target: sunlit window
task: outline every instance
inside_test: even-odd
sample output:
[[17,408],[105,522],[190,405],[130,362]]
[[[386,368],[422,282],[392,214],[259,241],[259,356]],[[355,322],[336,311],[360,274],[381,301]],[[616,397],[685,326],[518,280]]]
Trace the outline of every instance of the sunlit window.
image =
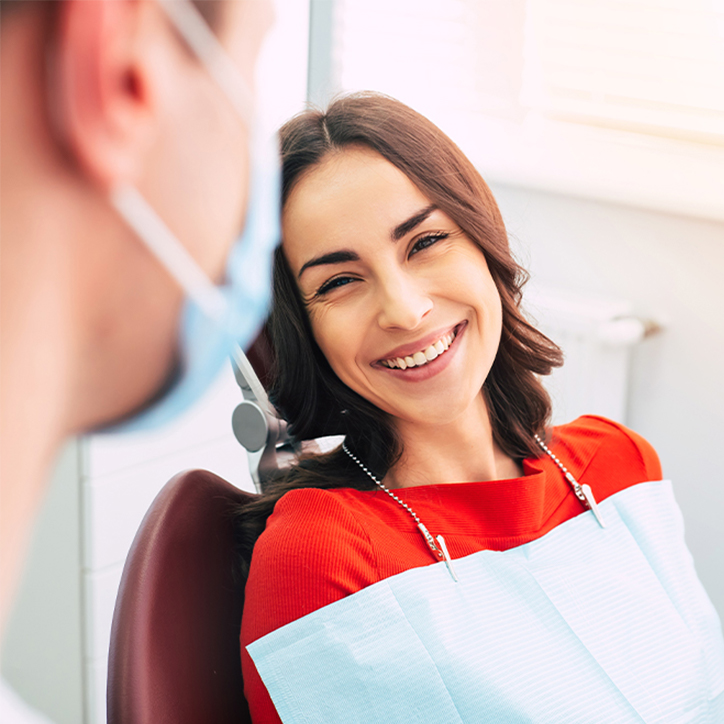
[[569,0],[529,0],[526,28],[526,81],[521,99],[522,103],[554,116],[582,122],[599,123],[657,134],[674,135],[724,144],[724,2],[707,0],[600,0],[580,2]]
[[375,88],[406,101],[435,118],[479,112],[517,119],[532,111],[572,121],[629,128],[659,134],[681,135],[724,144],[724,0],[446,0],[339,0],[336,42],[339,86],[346,90]]
[[673,203],[680,211],[724,218],[724,35],[724,0],[335,0],[332,86],[342,91],[374,89],[401,99],[435,121],[493,178],[667,208]]

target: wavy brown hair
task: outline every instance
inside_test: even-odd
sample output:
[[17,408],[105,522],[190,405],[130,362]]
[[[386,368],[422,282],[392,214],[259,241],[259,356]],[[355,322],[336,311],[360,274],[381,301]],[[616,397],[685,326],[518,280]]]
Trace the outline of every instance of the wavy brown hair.
[[[541,453],[533,435],[544,436],[551,412],[550,398],[538,378],[563,363],[560,349],[526,320],[520,311],[521,289],[528,276],[512,256],[504,223],[490,189],[470,161],[450,139],[428,119],[403,104],[384,95],[368,92],[341,97],[325,111],[307,110],[288,121],[280,130],[283,171],[282,205],[298,183],[330,154],[352,146],[365,146],[377,152],[404,173],[430,202],[450,217],[468,237],[480,246],[502,301],[502,335],[497,355],[482,389],[491,420],[495,443],[512,458],[536,457]],[[350,389],[338,379],[314,340],[308,315],[281,247],[275,254],[274,301],[268,327],[275,359],[270,396],[289,424],[292,435],[299,440],[343,433],[351,448],[381,480],[403,451],[389,416]],[[277,500],[288,490],[301,487],[370,489],[372,483],[340,449],[327,454],[303,456],[298,464],[267,486],[265,495],[246,508],[238,526],[242,568],[247,571],[253,546]]]

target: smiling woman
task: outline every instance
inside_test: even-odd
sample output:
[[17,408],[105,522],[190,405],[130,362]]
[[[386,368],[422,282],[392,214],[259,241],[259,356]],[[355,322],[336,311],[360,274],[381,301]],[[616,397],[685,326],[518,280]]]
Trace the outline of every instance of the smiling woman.
[[240,556],[247,581],[241,636],[245,689],[254,722],[445,722],[675,721],[698,707],[703,722],[724,708],[724,650],[719,623],[693,571],[671,495],[653,448],[635,433],[603,418],[586,417],[549,430],[550,401],[538,378],[562,362],[559,349],[525,320],[518,307],[525,274],[511,255],[502,219],[487,185],[457,147],[429,121],[391,98],[365,93],[338,100],[324,113],[309,110],[283,127],[283,242],[275,261],[275,300],[270,325],[277,369],[270,395],[298,439],[342,434],[346,442],[332,452],[305,456],[239,517]]
[[339,381],[395,420],[395,429],[402,434],[402,427],[434,427],[436,436],[445,422],[459,424],[461,415],[475,417],[464,424],[474,428],[487,422],[486,404],[480,392],[496,356],[501,335],[502,315],[500,297],[481,250],[448,216],[429,201],[402,172],[376,152],[364,147],[351,147],[319,164],[288,196],[284,218],[284,250],[310,320],[315,341]]
[[[361,255],[371,250],[351,243],[364,237],[384,236],[386,256],[408,254],[407,269],[429,274],[429,257],[442,258],[435,248],[456,249],[455,259],[472,251],[478,267],[487,265],[486,280],[493,281],[502,306],[503,341],[483,391],[492,417],[501,421],[493,430],[498,445],[514,458],[535,455],[538,448],[532,435],[543,430],[551,404],[536,376],[561,363],[559,349],[526,322],[517,307],[525,274],[512,257],[502,219],[488,186],[458,148],[428,120],[401,104],[375,94],[348,97],[330,108],[325,116],[309,114],[291,122],[283,131],[285,253],[278,252],[276,263],[277,298],[271,321],[279,370],[273,394],[299,439],[342,433],[353,435],[373,470],[388,470],[398,450],[393,427],[364,396],[354,395],[330,372],[325,355],[316,355],[321,364],[300,367],[299,361],[319,352],[318,340],[298,325],[308,325],[313,307],[321,311],[332,307],[342,285],[354,287],[359,274],[344,274],[342,263],[362,264]],[[367,294],[389,291],[391,303],[405,296],[411,302],[412,287],[398,294],[371,268]],[[290,232],[306,250],[292,262]],[[361,412],[373,419],[372,428],[359,435]],[[356,420],[351,431],[341,412],[354,408]],[[389,192],[401,197],[401,205],[390,199],[384,208],[379,204]],[[401,342],[395,338],[380,354],[393,351]],[[413,331],[403,343],[418,343],[420,335]],[[390,277],[393,268],[383,263],[376,266]],[[297,333],[290,331],[288,319],[298,319]],[[452,269],[438,276],[454,279]],[[425,334],[434,331],[425,317]],[[348,204],[344,210],[332,208],[338,202]],[[327,198],[329,189],[335,189],[336,199]],[[307,198],[298,204],[296,197],[303,194]],[[301,376],[310,372],[314,382]],[[354,318],[355,329],[362,320]]]

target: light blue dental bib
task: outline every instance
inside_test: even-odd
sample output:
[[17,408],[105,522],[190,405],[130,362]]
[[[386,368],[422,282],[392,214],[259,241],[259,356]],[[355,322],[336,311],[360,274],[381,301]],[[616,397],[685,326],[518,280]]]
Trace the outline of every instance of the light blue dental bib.
[[607,527],[603,530],[589,512],[568,521],[538,540],[504,552],[482,551],[454,561],[459,582],[455,584],[443,562],[413,569],[384,580],[276,630],[247,647],[284,724],[357,723],[493,724],[528,722],[539,724],[604,723],[722,724],[724,720],[724,642],[719,619],[699,581],[683,539],[683,523],[668,481],[643,483],[621,491],[599,504]]

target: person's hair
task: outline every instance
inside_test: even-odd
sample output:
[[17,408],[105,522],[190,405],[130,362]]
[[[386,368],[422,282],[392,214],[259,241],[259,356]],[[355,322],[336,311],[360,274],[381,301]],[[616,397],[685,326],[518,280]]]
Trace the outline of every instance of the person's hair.
[[[487,184],[461,150],[432,122],[400,102],[380,94],[367,92],[345,96],[332,103],[326,112],[308,110],[291,119],[281,128],[282,180],[282,205],[298,183],[330,154],[353,146],[371,148],[403,172],[431,203],[448,215],[483,252],[502,302],[502,333],[498,352],[482,389],[488,407],[495,443],[512,458],[538,457],[540,449],[533,435],[544,437],[551,410],[550,398],[538,378],[563,363],[561,350],[527,321],[519,309],[521,289],[528,276],[512,256],[503,219]],[[348,447],[381,479],[403,452],[389,416],[343,384],[331,368],[313,337],[308,315],[282,249],[276,251],[274,273],[274,300],[268,327],[275,360],[269,396],[289,424],[289,430],[298,441],[331,435],[345,435]],[[348,487],[368,489],[375,485],[340,448],[325,455],[303,455],[298,464],[269,484],[264,495],[246,507],[239,517],[239,550],[243,574],[247,572],[253,546],[277,500],[290,489],[305,487],[329,488]]]

